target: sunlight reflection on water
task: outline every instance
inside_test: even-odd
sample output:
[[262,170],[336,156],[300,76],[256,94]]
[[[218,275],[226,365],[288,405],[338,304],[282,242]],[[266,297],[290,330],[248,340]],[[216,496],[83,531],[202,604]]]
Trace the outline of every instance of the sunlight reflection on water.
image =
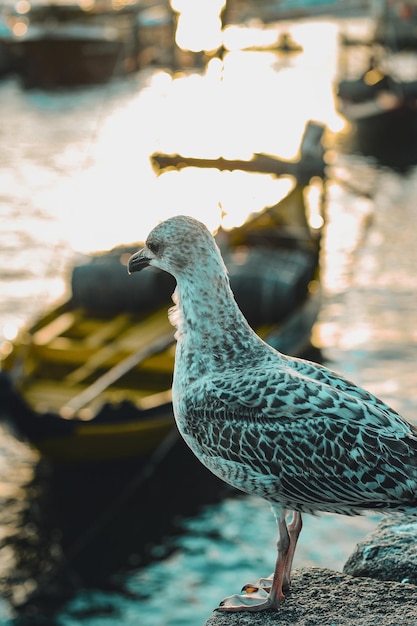
[[[332,82],[336,67],[337,24],[317,21],[310,24],[299,23],[293,30],[305,49],[289,66],[275,54],[235,50],[226,54],[224,60],[213,59],[205,72],[172,75],[160,70],[147,70],[125,80],[94,88],[58,92],[22,91],[14,80],[3,81],[0,90],[7,125],[2,130],[0,162],[0,245],[8,260],[3,262],[2,296],[13,300],[17,304],[12,313],[5,311],[0,327],[13,321],[19,325],[66,292],[67,268],[73,263],[78,253],[106,249],[118,244],[144,240],[150,229],[160,220],[177,213],[191,213],[215,230],[225,212],[228,227],[244,220],[247,214],[276,202],[282,196],[284,183],[269,175],[193,168],[157,176],[148,157],[156,151],[206,157],[249,158],[257,151],[290,159],[295,158],[306,121],[312,118],[337,130],[341,122],[334,109]],[[31,292],[34,299],[29,307],[25,295]],[[322,45],[313,45],[318,36]]]

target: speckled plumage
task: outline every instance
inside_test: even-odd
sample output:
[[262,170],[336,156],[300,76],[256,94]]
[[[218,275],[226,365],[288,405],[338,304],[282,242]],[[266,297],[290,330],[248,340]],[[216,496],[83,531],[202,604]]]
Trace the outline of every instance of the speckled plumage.
[[[281,354],[261,340],[250,328],[237,306],[230,288],[226,269],[214,239],[205,226],[190,217],[178,216],[158,225],[150,234],[144,249],[132,257],[129,268],[134,271],[150,264],[171,273],[177,279],[176,306],[169,316],[177,328],[177,345],[173,387],[174,414],[181,434],[202,463],[223,480],[248,493],[260,495],[271,503],[276,514],[284,548],[278,544],[279,560],[287,549],[285,516],[287,510],[313,513],[317,511],[356,514],[366,509],[417,513],[417,430],[381,401],[325,367]],[[261,608],[276,608],[283,590],[276,588],[274,600],[261,601]],[[284,575],[280,564],[281,579],[289,578],[292,553]],[[231,604],[229,610],[248,608],[245,601],[242,605]],[[292,546],[294,552],[297,532]]]

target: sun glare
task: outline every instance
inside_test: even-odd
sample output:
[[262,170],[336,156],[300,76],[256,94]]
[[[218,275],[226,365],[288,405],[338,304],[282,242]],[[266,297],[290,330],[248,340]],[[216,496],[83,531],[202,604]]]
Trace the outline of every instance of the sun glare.
[[222,31],[221,12],[225,5],[225,0],[171,0],[171,5],[174,11],[178,13],[177,21],[176,42],[180,48],[194,52],[207,51],[214,51],[222,45],[223,38]]
[[[221,221],[227,229],[243,222],[249,214],[276,203],[286,192],[289,180],[263,173],[249,173],[238,169],[220,172],[210,161],[219,158],[248,161],[256,154],[266,154],[281,160],[297,160],[301,138],[308,120],[318,121],[334,131],[341,122],[335,111],[331,78],[336,70],[337,30],[333,23],[309,22],[291,24],[291,38],[303,48],[288,64],[271,51],[243,50],[232,44],[222,58],[212,58],[204,71],[177,73],[154,70],[136,92],[117,98],[100,112],[100,126],[89,146],[81,133],[57,152],[55,163],[62,175],[51,181],[42,179],[42,169],[25,170],[25,178],[36,180],[36,189],[32,196],[34,206],[41,208],[57,219],[57,235],[78,251],[102,250],[124,242],[141,241],[158,221],[178,213],[194,215],[214,231]],[[220,33],[219,15],[224,4],[222,0],[172,0],[172,6],[188,28],[188,50],[193,47],[191,40],[204,21],[201,16],[215,5],[206,27]],[[180,171],[165,171],[160,175],[153,169],[150,156],[156,152],[205,160],[201,167],[186,167]],[[226,31],[228,38],[257,44],[277,37],[282,28],[281,23],[275,31],[270,27],[237,27]],[[313,227],[320,227],[322,218],[317,210],[311,217]],[[89,214],[95,228],[79,228]],[[203,40],[201,33],[197,38],[201,47]],[[207,49],[216,43],[205,43]]]

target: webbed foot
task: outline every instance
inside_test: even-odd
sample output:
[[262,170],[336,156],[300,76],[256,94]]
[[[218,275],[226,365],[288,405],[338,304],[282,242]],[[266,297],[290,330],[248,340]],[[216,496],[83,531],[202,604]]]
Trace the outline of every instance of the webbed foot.
[[269,577],[259,579],[255,584],[249,583],[242,588],[243,594],[235,594],[224,599],[216,610],[222,611],[235,612],[242,611],[255,612],[273,609],[277,609],[281,600],[285,598],[273,598],[269,593],[272,587],[273,575]]
[[243,586],[241,591],[243,591],[249,594],[253,593],[259,589],[262,589],[269,592],[271,588],[273,580],[273,574],[269,575],[271,576],[265,578],[261,578],[255,583],[248,583]]

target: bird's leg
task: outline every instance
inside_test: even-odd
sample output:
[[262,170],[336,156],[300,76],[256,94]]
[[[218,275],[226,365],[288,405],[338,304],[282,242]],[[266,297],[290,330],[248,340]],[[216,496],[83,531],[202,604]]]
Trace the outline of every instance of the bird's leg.
[[243,589],[245,593],[241,595],[235,594],[223,600],[217,610],[230,612],[245,611],[256,612],[269,609],[278,609],[280,602],[285,599],[283,592],[283,584],[291,542],[289,533],[287,528],[285,511],[280,510],[280,514],[274,509],[277,519],[279,534],[277,546],[278,553],[274,573],[272,577],[267,579],[260,579],[258,583],[245,585]]
[[293,516],[290,523],[287,527],[290,540],[290,546],[288,551],[286,564],[283,579],[283,590],[287,590],[290,588],[291,578],[291,572],[295,551],[297,544],[298,538],[302,529],[302,517],[300,512],[294,511]]
[[[291,573],[294,556],[297,544],[298,538],[302,529],[302,518],[301,513],[294,511],[291,521],[287,526],[290,543],[283,577],[283,582],[282,587],[283,591],[289,590],[291,585]],[[242,590],[245,590],[247,594],[255,590],[260,587],[269,592],[272,586],[273,574],[269,577],[259,579],[256,583],[245,585]]]
[[278,554],[272,581],[272,585],[269,594],[270,601],[274,608],[278,608],[279,602],[285,599],[283,592],[283,584],[286,571],[286,566],[291,543],[289,534],[285,518],[285,510],[278,521],[279,537],[277,545]]

